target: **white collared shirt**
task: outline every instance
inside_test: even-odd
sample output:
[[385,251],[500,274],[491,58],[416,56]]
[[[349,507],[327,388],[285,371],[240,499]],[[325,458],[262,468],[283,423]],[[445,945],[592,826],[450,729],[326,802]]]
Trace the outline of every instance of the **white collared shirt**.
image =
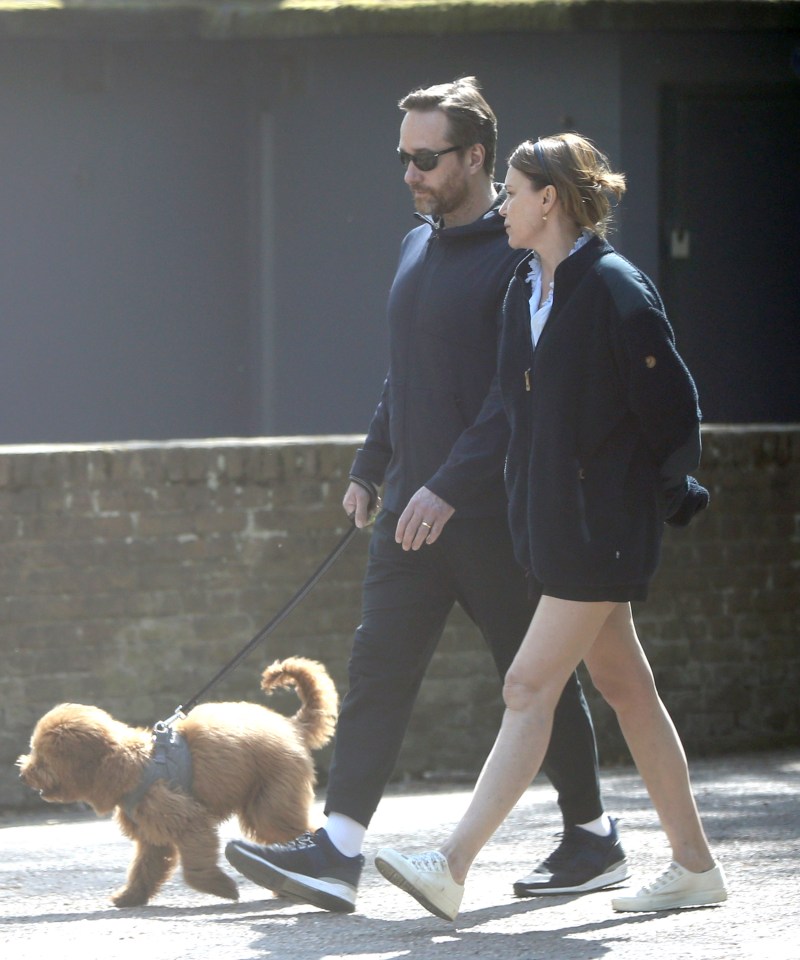
[[[530,264],[530,271],[525,281],[531,284],[532,290],[529,300],[531,323],[531,337],[534,348],[537,344],[550,313],[552,307],[554,290],[554,281],[550,282],[547,298],[542,301],[542,272],[541,263],[538,255],[535,251]],[[569,253],[571,255],[581,248],[593,235],[592,231],[584,228]]]

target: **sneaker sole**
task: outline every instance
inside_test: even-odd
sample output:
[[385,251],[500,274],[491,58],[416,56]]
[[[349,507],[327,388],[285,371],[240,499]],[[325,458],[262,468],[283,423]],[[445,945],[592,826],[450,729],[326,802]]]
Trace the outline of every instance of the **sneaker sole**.
[[452,914],[446,912],[431,901],[420,891],[401,873],[379,855],[375,859],[375,865],[384,878],[411,896],[432,914],[444,920],[452,922],[456,918],[458,911]]
[[226,856],[230,863],[245,877],[260,886],[265,887],[298,903],[309,904],[330,912],[351,913],[355,910],[356,891],[349,885],[340,880],[321,878],[315,879],[288,871],[256,858],[234,845],[229,845],[226,849]]
[[612,898],[612,909],[618,912],[650,912],[679,909],[688,907],[713,905],[727,901],[727,890],[718,888],[713,890],[690,892],[682,895],[673,894],[660,897],[640,898]]
[[620,883],[629,877],[628,861],[624,860],[613,865],[601,874],[591,878],[582,884],[569,886],[552,886],[538,885],[533,882],[520,881],[513,884],[514,893],[516,897],[551,896],[591,892],[607,888]]

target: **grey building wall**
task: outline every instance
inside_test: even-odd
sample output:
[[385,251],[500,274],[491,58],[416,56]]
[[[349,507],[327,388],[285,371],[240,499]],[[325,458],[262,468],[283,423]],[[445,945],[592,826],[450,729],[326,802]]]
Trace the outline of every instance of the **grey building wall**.
[[[414,222],[395,152],[400,115],[394,104],[410,88],[471,72],[479,77],[500,118],[500,163],[519,140],[573,126],[592,137],[629,176],[629,193],[620,211],[616,245],[658,280],[661,267],[660,178],[663,163],[659,111],[664,85],[697,82],[722,84],[790,81],[797,31],[726,32],[546,31],[529,33],[318,37],[228,41],[103,39],[101,29],[94,40],[0,40],[0,443],[69,442],[363,431],[371,415],[386,367],[384,305],[400,240]],[[730,257],[742,238],[731,238]]]
[[0,43],[0,245],[0,435],[5,442],[50,442],[248,432],[255,428],[252,399],[257,372],[251,363],[246,198],[246,129],[240,83],[228,64],[233,54],[220,48],[210,62],[187,46],[56,42],[20,43]]

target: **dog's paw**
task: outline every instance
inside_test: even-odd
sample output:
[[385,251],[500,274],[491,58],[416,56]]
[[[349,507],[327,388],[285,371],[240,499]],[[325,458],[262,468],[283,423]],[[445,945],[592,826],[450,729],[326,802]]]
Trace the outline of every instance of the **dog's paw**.
[[214,885],[214,889],[209,889],[209,892],[221,898],[237,901],[239,898],[239,893],[238,886],[235,881],[226,874],[220,873],[219,877],[215,879]]
[[120,908],[125,908],[142,906],[148,903],[149,898],[140,891],[131,890],[125,886],[116,891],[111,897],[111,902],[116,906]]
[[210,870],[198,871],[184,868],[184,878],[188,885],[199,891],[228,900],[239,900],[238,886],[234,880],[219,868],[215,867]]

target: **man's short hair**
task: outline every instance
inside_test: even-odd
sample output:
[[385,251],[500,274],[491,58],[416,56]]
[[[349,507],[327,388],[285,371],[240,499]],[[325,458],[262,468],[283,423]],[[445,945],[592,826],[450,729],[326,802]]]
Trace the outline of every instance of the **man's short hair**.
[[452,82],[414,90],[400,100],[398,106],[404,112],[441,110],[448,118],[448,139],[455,145],[467,147],[477,143],[483,145],[485,152],[484,169],[490,177],[494,176],[497,141],[497,121],[494,113],[480,92],[480,85],[475,77],[462,77]]

